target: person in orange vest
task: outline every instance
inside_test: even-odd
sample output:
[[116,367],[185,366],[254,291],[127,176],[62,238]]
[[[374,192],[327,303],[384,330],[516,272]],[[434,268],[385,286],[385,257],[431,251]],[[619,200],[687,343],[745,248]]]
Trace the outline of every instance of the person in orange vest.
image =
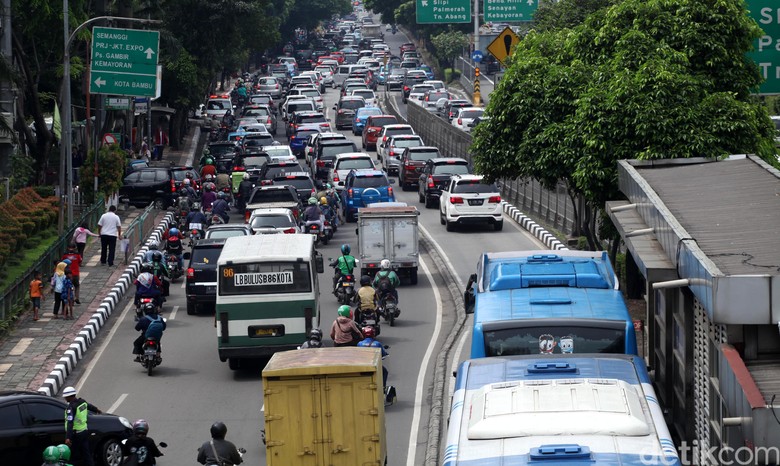
[[155,132],[154,137],[155,150],[153,156],[154,159],[158,160],[162,160],[163,152],[165,146],[169,144],[169,139],[167,134],[164,130],[161,124]]

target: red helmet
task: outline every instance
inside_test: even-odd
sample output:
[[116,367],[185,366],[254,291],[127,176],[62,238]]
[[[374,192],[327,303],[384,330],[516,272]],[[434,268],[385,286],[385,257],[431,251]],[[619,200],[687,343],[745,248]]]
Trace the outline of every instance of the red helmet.
[[362,328],[362,333],[365,338],[374,338],[376,337],[376,333],[374,327],[370,327],[368,326]]

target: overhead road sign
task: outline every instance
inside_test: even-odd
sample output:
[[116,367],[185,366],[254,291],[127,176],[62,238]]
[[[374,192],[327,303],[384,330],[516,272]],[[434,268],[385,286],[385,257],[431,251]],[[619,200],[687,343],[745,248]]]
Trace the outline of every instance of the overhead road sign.
[[488,51],[500,62],[505,65],[507,59],[511,54],[513,50],[520,42],[520,38],[511,28],[507,27],[488,45]]
[[419,24],[428,24],[433,23],[437,24],[456,23],[470,23],[472,20],[472,4],[471,0],[416,0],[416,22]]
[[754,50],[747,55],[756,62],[762,75],[765,80],[758,90],[758,94],[763,95],[780,94],[780,7],[777,0],[746,0],[747,8],[750,12],[751,17],[757,22],[763,33],[754,44]]
[[534,13],[538,7],[539,0],[484,0],[483,9],[484,21],[489,22],[512,22],[531,21]]
[[155,96],[157,88],[157,67],[159,51],[159,32],[142,30],[100,27],[93,27],[93,34],[90,73],[90,93],[130,96]]

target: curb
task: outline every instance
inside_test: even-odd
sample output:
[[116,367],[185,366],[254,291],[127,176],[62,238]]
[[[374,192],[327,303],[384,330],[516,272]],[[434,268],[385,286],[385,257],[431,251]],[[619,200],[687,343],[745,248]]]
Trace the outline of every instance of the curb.
[[540,225],[527,216],[514,206],[508,203],[504,203],[503,208],[504,212],[522,227],[528,231],[546,245],[550,250],[569,250],[566,246],[553,235]]
[[92,316],[87,324],[83,327],[37,391],[43,395],[54,396],[59,392],[69,375],[73,373],[80,360],[84,358],[89,347],[93,344],[99,332],[131,286],[134,278],[140,269],[144,254],[148,249],[148,245],[152,240],[160,242],[164,231],[172,221],[174,213],[168,213],[147,239],[144,245],[135,256],[131,264],[127,266],[122,276],[103,300],[98,309]]

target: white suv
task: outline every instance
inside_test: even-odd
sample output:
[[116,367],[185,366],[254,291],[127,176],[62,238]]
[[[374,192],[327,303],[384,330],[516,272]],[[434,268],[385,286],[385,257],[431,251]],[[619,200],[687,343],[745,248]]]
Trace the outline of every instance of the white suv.
[[349,172],[353,170],[361,171],[362,170],[375,170],[376,168],[369,154],[361,152],[350,152],[336,155],[333,168],[328,175],[328,181],[336,190],[340,191],[344,189],[344,183]]
[[446,226],[447,231],[453,231],[457,225],[479,223],[488,223],[493,225],[495,230],[499,232],[503,227],[503,220],[501,200],[499,189],[494,183],[483,183],[483,177],[479,175],[453,175],[446,189],[442,190],[440,201],[440,223]]
[[484,109],[480,107],[464,107],[459,110],[457,115],[452,119],[451,124],[457,128],[469,133],[472,129],[470,125],[475,118],[481,117],[484,113]]

